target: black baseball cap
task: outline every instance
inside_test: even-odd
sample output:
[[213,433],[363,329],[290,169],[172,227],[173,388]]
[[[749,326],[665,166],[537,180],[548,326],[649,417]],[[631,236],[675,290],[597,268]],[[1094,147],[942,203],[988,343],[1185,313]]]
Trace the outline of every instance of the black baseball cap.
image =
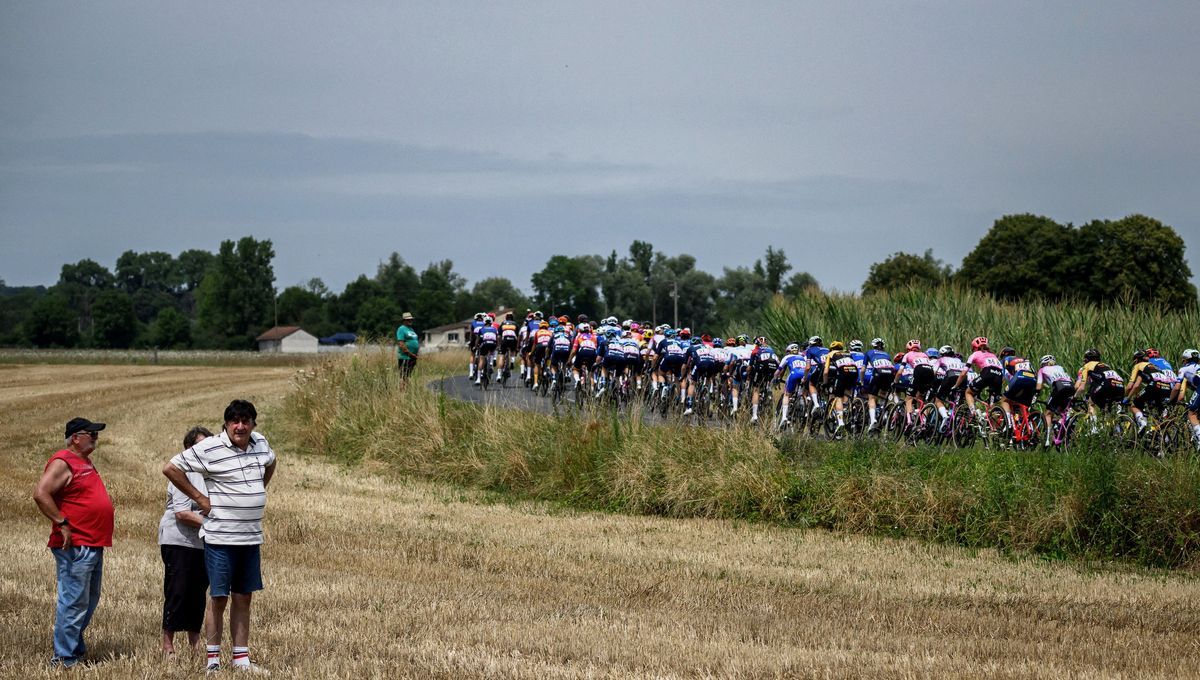
[[65,428],[65,438],[69,438],[74,434],[85,431],[88,432],[98,432],[106,428],[106,423],[99,423],[90,421],[85,418],[77,417],[67,422]]

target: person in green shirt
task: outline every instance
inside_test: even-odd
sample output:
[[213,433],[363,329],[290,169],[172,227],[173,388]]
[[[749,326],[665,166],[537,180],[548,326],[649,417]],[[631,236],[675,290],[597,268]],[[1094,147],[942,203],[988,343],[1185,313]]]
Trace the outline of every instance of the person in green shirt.
[[419,347],[419,336],[411,326],[414,319],[412,313],[406,312],[402,316],[402,324],[397,328],[396,335],[398,358],[398,366],[402,379],[407,378],[412,372],[417,362]]

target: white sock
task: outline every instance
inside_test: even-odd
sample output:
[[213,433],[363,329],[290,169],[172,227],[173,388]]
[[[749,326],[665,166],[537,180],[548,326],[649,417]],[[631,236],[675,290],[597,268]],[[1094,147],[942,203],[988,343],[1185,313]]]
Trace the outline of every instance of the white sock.
[[838,426],[844,426],[843,415],[843,410],[840,409],[836,411],[836,418]]
[[759,404],[753,404],[752,407],[752,417],[757,417],[758,415]]
[[1200,424],[1192,425],[1192,430],[1194,435],[1197,440],[1200,440]]
[[1134,415],[1137,422],[1140,427],[1146,427],[1147,423],[1147,419],[1144,414],[1145,413],[1140,412]]
[[944,406],[939,406],[938,409],[939,414],[942,419],[946,419],[948,416],[948,412]]
[[248,647],[237,647],[233,647],[232,664],[235,667],[247,667],[251,665]]
[[209,667],[221,665],[220,664],[221,645],[207,645],[206,664]]
[[781,409],[781,421],[786,420],[787,418],[789,406],[788,404],[784,404]]
[[739,397],[735,395],[732,400],[732,405],[734,410],[738,409],[739,403]]

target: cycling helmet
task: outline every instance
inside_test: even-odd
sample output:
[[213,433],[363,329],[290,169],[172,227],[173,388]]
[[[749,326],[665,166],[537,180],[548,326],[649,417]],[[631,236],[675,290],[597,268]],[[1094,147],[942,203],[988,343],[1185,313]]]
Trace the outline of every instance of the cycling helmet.
[[1182,354],[1182,359],[1185,361],[1196,360],[1200,359],[1200,351],[1193,349],[1185,349]]
[[586,321],[579,323],[578,329],[580,333],[590,333],[591,329],[590,325]]
[[988,338],[984,336],[974,338],[971,343],[971,347],[973,351],[977,351],[981,349],[988,348],[989,344]]
[[631,338],[633,334],[631,330],[626,328],[621,331],[621,336],[625,338]]
[[565,324],[569,323],[569,319],[566,315],[562,315],[558,317],[558,322],[561,324]]
[[883,350],[885,345],[883,338],[875,337],[871,342],[872,347],[879,350]]
[[849,343],[849,347],[850,351],[859,352],[863,350],[863,344],[861,340],[854,339]]
[[691,330],[688,328],[684,328],[679,331],[679,337],[683,339],[687,339],[691,337]]
[[579,314],[577,317],[577,323],[581,324],[585,322],[589,321],[589,317],[585,314]]
[[1145,350],[1146,356],[1149,359],[1160,358],[1160,352],[1156,348],[1150,347]]
[[1041,357],[1040,362],[1040,366],[1052,365],[1056,363],[1056,358],[1052,355],[1048,354]]
[[917,339],[911,339],[906,344],[906,351],[921,351],[921,342]]
[[731,337],[726,339],[725,344],[731,347],[737,346],[738,342],[736,337]]
[[1006,346],[1000,350],[999,356],[1002,357],[1015,356],[1016,352],[1014,348]]
[[713,339],[712,344],[713,348],[724,348],[724,342],[722,338],[718,337]]
[[1085,361],[1099,361],[1101,358],[1101,354],[1099,350],[1095,348],[1090,348],[1084,352],[1083,357]]
[[767,339],[763,336],[757,336],[754,340],[754,344],[757,346],[762,346],[767,344]]
[[637,323],[635,322],[630,324],[630,330],[636,332],[640,330],[641,330],[641,326]]
[[795,343],[790,343],[786,348],[786,352],[790,354],[797,354],[800,352],[800,348],[799,344]]
[[677,334],[676,329],[669,328],[664,331],[664,336],[667,338],[675,338]]
[[489,323],[494,323],[495,319],[495,315],[491,313],[488,313],[486,317],[486,321]]
[[744,345],[749,343],[750,339],[746,334],[740,334],[736,337],[736,341],[738,345]]
[[811,346],[820,346],[824,343],[820,336],[813,335],[815,336],[810,337],[808,343]]
[[697,346],[701,344],[701,339],[698,337],[694,337],[690,339],[693,346]]
[[533,313],[535,319],[539,320],[543,319],[543,313],[539,310]]
[[701,337],[702,342],[709,343],[713,340],[712,339],[711,336],[707,334],[703,334]]
[[631,330],[632,326],[631,320],[625,319],[621,324],[622,329],[627,330]]
[[930,347],[925,350],[926,355],[930,358],[940,358],[940,353],[938,349],[933,347]]
[[506,312],[505,317],[506,320],[512,320],[513,318],[513,314],[510,310],[509,312]]
[[559,322],[557,318],[551,317],[548,322],[548,325],[552,328],[556,328],[559,326]]
[[545,329],[549,328],[549,324],[547,321],[543,320],[539,323],[539,329]]
[[845,349],[845,345],[840,341],[833,341],[828,348],[832,351],[842,351]]
[[1147,359],[1147,351],[1140,349],[1135,349],[1133,353],[1133,361],[1136,363]]
[[939,348],[939,353],[943,356],[949,356],[954,354],[954,348],[949,345],[944,345]]
[[610,316],[604,319],[603,323],[607,325],[617,325],[617,318],[614,316]]
[[485,313],[481,312],[474,314],[474,319],[478,321],[482,321],[485,317]]
[[897,353],[893,358],[893,363],[898,363],[902,362],[904,357],[904,353]]

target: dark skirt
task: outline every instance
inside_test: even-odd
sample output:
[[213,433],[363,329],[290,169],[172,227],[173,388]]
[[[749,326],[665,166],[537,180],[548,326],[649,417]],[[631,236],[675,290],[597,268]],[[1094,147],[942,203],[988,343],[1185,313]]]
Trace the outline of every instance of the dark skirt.
[[159,545],[164,567],[164,584],[163,631],[202,631],[206,602],[206,593],[208,582],[203,549],[172,545]]

